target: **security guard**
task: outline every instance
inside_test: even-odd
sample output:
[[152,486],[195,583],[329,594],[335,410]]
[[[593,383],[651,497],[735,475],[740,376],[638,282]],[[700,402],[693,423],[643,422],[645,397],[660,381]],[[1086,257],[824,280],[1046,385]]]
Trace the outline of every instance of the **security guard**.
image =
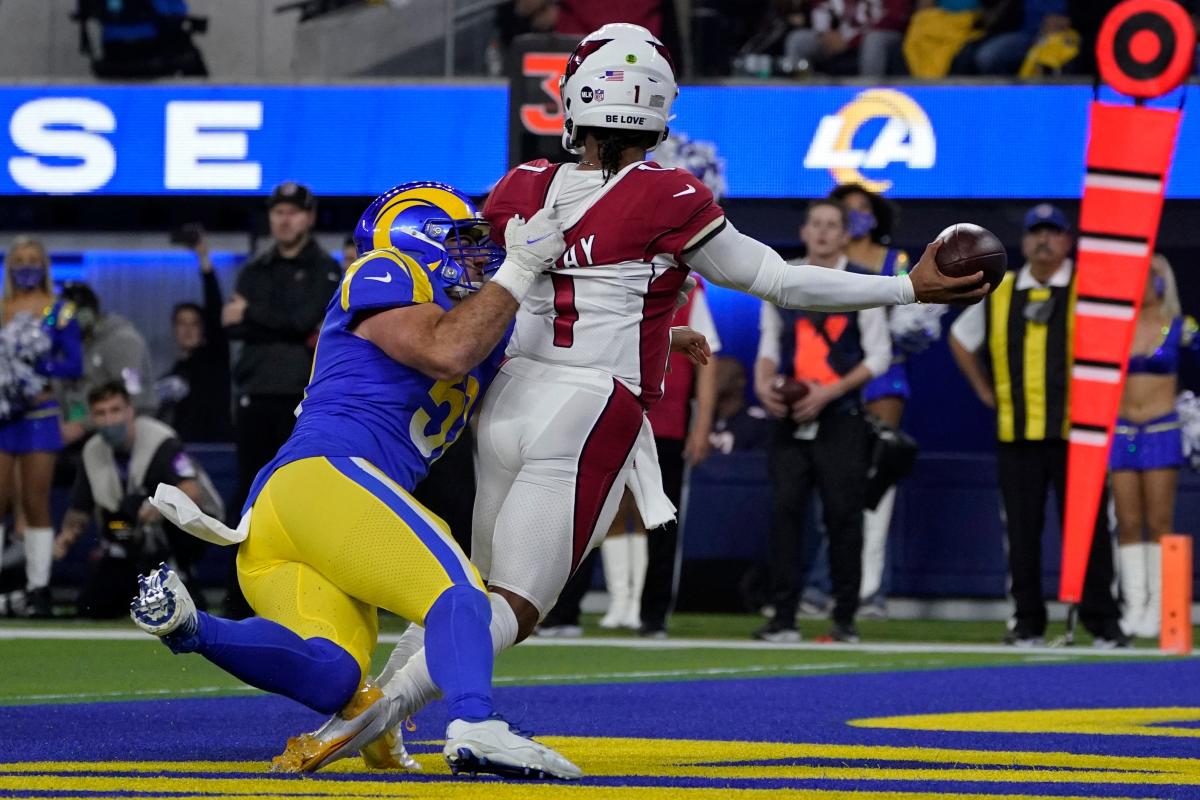
[[272,247],[247,263],[238,276],[235,293],[223,309],[222,321],[231,338],[242,342],[242,351],[234,367],[239,482],[235,508],[241,505],[259,469],[271,460],[293,430],[295,409],[309,380],[316,336],[326,308],[341,279],[341,267],[310,235],[315,221],[316,198],[306,185],[286,181],[275,188],[267,201]]
[[[1022,246],[1026,262],[1018,272],[1009,272],[986,302],[969,307],[951,327],[951,349],[958,365],[982,402],[997,411],[997,464],[1005,514],[1011,591],[1015,602],[1015,613],[1004,640],[1008,644],[1028,646],[1043,643],[1047,619],[1042,587],[1041,542],[1046,494],[1052,485],[1060,511],[1064,507],[1075,291],[1073,260],[1067,257],[1072,245],[1067,218],[1061,210],[1044,202],[1027,211]],[[1119,612],[1111,587],[1113,576],[1111,538],[1104,513],[1097,518],[1079,618],[1101,646],[1129,646],[1118,622]]]

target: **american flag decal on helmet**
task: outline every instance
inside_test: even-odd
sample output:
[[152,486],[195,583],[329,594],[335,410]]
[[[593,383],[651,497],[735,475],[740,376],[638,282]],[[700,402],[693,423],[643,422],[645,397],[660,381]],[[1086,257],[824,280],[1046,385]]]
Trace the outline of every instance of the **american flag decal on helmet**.
[[604,81],[620,82],[624,80],[624,70],[605,70]]

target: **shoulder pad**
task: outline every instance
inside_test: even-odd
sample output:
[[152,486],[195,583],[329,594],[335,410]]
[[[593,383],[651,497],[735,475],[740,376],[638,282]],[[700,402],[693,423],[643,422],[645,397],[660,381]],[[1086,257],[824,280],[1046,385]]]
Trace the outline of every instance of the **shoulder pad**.
[[420,261],[395,248],[381,248],[367,253],[351,264],[341,282],[340,292],[340,307],[347,312],[364,309],[425,303],[434,301],[434,286],[429,272]]

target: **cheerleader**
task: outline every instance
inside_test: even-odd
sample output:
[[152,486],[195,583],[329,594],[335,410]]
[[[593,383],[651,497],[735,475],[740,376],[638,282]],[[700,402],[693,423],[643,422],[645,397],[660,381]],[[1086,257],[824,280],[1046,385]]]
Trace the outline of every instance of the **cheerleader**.
[[1111,486],[1118,526],[1121,589],[1125,604],[1122,627],[1129,636],[1158,638],[1161,614],[1161,588],[1160,537],[1172,529],[1179,468],[1184,462],[1180,417],[1176,410],[1180,352],[1200,350],[1196,320],[1182,315],[1173,272],[1165,257],[1157,254],[1152,260],[1140,313],[1137,319],[1125,385],[1110,453]]
[[[51,391],[50,378],[77,379],[82,373],[82,338],[70,304],[54,297],[49,258],[40,240],[20,236],[12,242],[4,261],[3,293],[0,302],[0,500],[0,521],[14,508],[15,487],[20,486],[19,509],[24,520],[24,542],[27,584],[27,610],[30,616],[50,616],[50,579],[53,545],[49,498],[57,452],[62,449],[59,406]],[[4,528],[0,524],[0,554],[3,550]]]

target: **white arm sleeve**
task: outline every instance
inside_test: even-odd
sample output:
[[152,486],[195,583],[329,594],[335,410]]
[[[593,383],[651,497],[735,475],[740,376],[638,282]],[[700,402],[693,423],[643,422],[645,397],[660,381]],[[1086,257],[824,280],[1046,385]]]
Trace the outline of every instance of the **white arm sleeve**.
[[714,354],[721,350],[721,341],[705,296],[705,291],[694,291],[691,298],[692,307],[688,319],[688,325],[706,338],[710,348]]
[[744,291],[783,307],[835,312],[859,310],[876,306],[909,304],[916,300],[909,276],[885,276],[865,275],[806,265],[789,265],[771,248],[737,231],[730,222],[722,230],[695,250],[684,255],[687,265],[709,280],[719,285]]
[[976,303],[962,312],[952,325],[950,331],[951,336],[969,352],[977,352],[983,345],[986,337],[985,324],[985,315],[983,303]]
[[765,301],[761,305],[760,318],[760,336],[757,354],[757,358],[770,360],[779,366],[781,358],[781,337],[783,325],[782,319],[775,306]]
[[892,344],[887,321],[886,311],[880,307],[861,311],[858,315],[858,319],[864,356],[862,363],[867,367],[873,377],[883,374],[890,366],[892,359]]

